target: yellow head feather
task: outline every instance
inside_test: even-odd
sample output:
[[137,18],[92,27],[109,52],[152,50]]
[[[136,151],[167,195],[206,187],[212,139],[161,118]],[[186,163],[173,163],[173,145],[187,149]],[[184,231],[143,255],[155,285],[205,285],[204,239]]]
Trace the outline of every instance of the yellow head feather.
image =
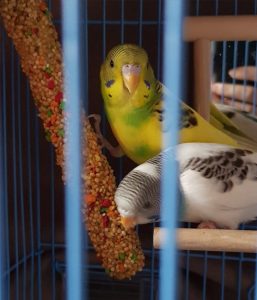
[[[101,67],[100,76],[102,93],[106,106],[118,106],[120,107],[128,104],[128,100],[135,107],[143,106],[146,101],[142,101],[142,94],[149,94],[149,87],[152,87],[151,83],[156,80],[152,69],[149,63],[146,51],[136,45],[130,44],[125,44],[119,45],[111,49]],[[126,69],[127,67],[134,70],[133,75],[126,77]],[[140,91],[140,97],[136,96],[138,91]]]

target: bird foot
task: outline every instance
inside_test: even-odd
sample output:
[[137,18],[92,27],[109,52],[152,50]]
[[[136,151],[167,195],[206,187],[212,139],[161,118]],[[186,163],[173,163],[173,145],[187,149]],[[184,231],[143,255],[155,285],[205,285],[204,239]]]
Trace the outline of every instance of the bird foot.
[[121,157],[125,154],[124,153],[119,145],[115,147],[111,145],[109,141],[102,135],[100,127],[101,120],[101,116],[98,114],[92,114],[88,116],[88,119],[93,119],[94,121],[94,129],[96,134],[101,148],[106,148],[113,157]]
[[203,221],[205,222],[201,222],[198,226],[197,228],[202,229],[216,229],[218,228],[216,224],[214,222],[210,221]]

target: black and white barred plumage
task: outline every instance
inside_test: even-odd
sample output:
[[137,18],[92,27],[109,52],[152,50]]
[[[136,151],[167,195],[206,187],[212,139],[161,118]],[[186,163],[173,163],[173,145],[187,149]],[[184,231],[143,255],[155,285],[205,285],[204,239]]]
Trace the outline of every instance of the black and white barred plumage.
[[160,188],[161,166],[160,162],[161,156],[159,155],[137,167],[126,176],[119,185],[115,194],[115,200],[119,211],[121,215],[127,216],[131,216],[131,209],[136,209],[140,220],[138,220],[140,224],[148,223],[152,221],[154,216],[159,215],[160,207]]
[[[177,157],[180,173],[179,177],[180,181],[180,188],[183,195],[184,205],[183,220],[194,222],[211,221],[215,223],[220,227],[237,228],[240,223],[250,221],[257,217],[257,153],[248,150],[238,149],[229,146],[216,144],[194,143],[185,143],[177,146]],[[161,165],[169,155],[173,155],[174,151],[167,150],[143,164],[137,167],[128,174],[120,184],[115,195],[115,200],[119,211],[122,216],[135,217],[137,224],[152,222],[155,216],[160,215],[160,196],[161,174]]]

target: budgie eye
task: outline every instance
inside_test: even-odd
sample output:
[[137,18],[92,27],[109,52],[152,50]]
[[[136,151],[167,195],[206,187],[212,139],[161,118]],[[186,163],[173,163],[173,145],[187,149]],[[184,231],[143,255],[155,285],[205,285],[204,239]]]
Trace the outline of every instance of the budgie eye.
[[112,69],[114,67],[114,63],[112,59],[110,62],[110,65]]

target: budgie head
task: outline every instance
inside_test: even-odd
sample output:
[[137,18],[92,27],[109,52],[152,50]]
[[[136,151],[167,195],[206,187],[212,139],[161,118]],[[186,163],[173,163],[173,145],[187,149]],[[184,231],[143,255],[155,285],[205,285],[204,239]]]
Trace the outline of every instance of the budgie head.
[[126,229],[132,228],[138,224],[144,224],[153,222],[159,219],[160,209],[160,191],[161,169],[161,154],[140,165],[131,171],[120,183],[116,191],[114,200],[115,200],[118,210],[121,216],[121,222]]
[[152,83],[155,79],[154,74],[148,60],[148,56],[145,50],[136,45],[130,44],[125,44],[119,45],[111,49],[101,67],[100,77],[101,81],[101,87],[104,100],[107,105],[121,105],[133,96],[136,92],[140,90],[140,95],[149,94],[154,85]]

